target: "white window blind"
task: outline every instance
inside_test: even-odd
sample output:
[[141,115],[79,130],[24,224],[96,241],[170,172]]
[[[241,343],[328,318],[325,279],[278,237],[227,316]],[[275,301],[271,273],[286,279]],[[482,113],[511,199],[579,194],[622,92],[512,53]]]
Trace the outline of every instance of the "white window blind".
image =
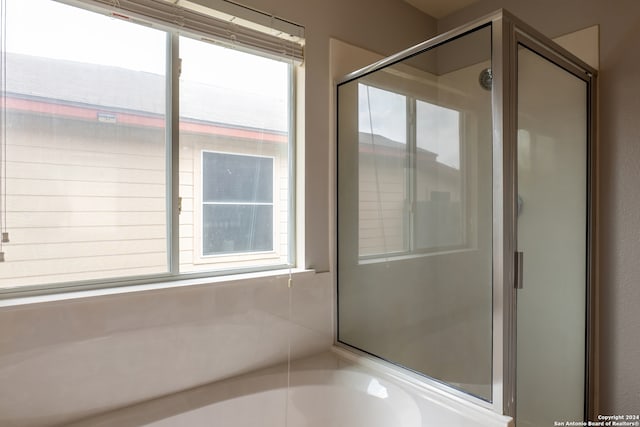
[[184,0],[57,0],[69,4],[77,3],[106,7],[114,17],[134,20],[139,19],[158,23],[199,35],[205,40],[209,40],[230,47],[258,50],[272,56],[289,59],[298,62],[303,62],[304,32],[303,27],[287,21],[226,0],[208,1],[213,7],[205,6],[194,1]]

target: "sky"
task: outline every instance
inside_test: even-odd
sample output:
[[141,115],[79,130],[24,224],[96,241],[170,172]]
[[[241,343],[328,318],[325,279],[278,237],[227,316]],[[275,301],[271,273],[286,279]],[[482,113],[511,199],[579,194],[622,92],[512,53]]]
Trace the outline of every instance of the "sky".
[[[7,6],[6,48],[8,52],[113,66],[164,75],[166,64],[166,33],[156,29],[88,11],[50,0],[3,0]],[[287,64],[282,62],[221,47],[213,44],[182,37],[180,44],[180,55],[183,59],[181,78],[198,82],[218,85],[268,96],[281,97],[288,94]]]
[[[416,141],[417,147],[438,154],[437,161],[457,169],[460,169],[460,112],[421,100],[416,100]],[[378,134],[397,142],[406,143],[407,139],[407,99],[405,95],[366,85],[360,84],[358,92],[359,96],[359,132]]]

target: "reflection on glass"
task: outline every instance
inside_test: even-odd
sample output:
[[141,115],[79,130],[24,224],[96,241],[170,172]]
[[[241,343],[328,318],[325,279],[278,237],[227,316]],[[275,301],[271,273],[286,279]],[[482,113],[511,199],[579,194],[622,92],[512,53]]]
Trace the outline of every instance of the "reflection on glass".
[[408,156],[406,148],[406,96],[359,83],[358,88],[359,170],[359,232],[360,255],[386,254],[405,251],[407,247],[407,236],[405,228],[407,223],[406,211],[407,189],[405,172]]
[[415,235],[417,249],[433,249],[459,246],[463,244],[464,230],[461,192],[462,181],[460,159],[461,136],[460,131],[460,111],[418,100],[416,104],[417,147],[416,154],[416,226]]
[[447,43],[341,85],[338,89],[338,338],[341,342],[491,401],[492,285],[492,133],[490,92],[478,85],[478,74],[490,65],[491,43],[490,28],[486,27]]
[[358,106],[359,118],[358,123],[360,132],[370,135],[379,135],[396,144],[406,144],[406,97],[398,93],[391,91],[381,89],[368,85],[358,84]]
[[417,145],[419,149],[429,153],[433,156],[433,161],[450,167],[457,170],[460,170],[460,112],[452,109],[419,100],[416,102],[417,132]]

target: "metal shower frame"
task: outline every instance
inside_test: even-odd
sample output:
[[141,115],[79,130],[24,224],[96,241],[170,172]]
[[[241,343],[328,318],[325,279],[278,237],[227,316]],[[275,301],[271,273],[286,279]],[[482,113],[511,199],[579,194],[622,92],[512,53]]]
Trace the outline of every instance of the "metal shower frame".
[[[338,85],[378,70],[424,51],[428,50],[483,27],[491,26],[492,42],[491,64],[492,70],[493,200],[493,333],[492,400],[488,403],[471,396],[465,397],[498,413],[516,417],[516,337],[517,237],[517,98],[518,78],[517,74],[518,46],[524,46],[585,82],[587,86],[587,175],[587,230],[586,321],[585,400],[584,420],[596,417],[597,359],[596,283],[597,271],[596,254],[597,222],[597,184],[595,174],[597,163],[597,71],[574,55],[505,10],[501,9],[347,75],[338,81]],[[337,320],[335,324],[337,338]]]

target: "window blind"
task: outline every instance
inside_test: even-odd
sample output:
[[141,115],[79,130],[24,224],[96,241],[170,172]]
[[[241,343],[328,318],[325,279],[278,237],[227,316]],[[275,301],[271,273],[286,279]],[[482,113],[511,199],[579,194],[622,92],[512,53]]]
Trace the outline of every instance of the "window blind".
[[111,15],[121,19],[140,20],[163,25],[197,35],[204,39],[230,47],[258,50],[271,56],[302,62],[304,53],[304,27],[287,21],[226,0],[207,0],[215,7],[209,7],[194,1],[184,0],[57,0],[69,4],[94,5],[107,10]]

